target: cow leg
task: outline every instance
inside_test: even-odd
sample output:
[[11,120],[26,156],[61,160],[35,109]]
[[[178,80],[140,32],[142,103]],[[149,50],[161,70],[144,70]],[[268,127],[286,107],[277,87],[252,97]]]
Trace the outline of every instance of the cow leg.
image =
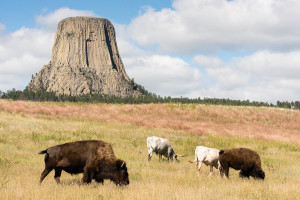
[[153,155],[153,150],[148,147],[148,162],[150,162]]
[[211,176],[213,171],[213,166],[210,166],[210,175],[208,176]]
[[217,168],[219,171],[220,176],[223,177],[223,169],[219,161],[218,160],[217,167]]
[[196,167],[197,173],[198,178],[200,175],[199,170],[197,165]]
[[54,168],[48,168],[46,167],[44,171],[42,173],[40,179],[40,183],[39,181],[40,185],[41,185],[41,184],[44,179],[53,169]]
[[160,163],[162,159],[162,155],[160,154],[159,154],[159,161]]
[[152,157],[153,153],[149,153],[148,156],[148,162],[150,162]]
[[62,168],[58,167],[56,168],[55,169],[55,173],[54,178],[58,185],[60,182],[60,175],[61,177]]
[[200,171],[202,164],[202,162],[198,162],[197,165],[197,172],[198,178],[200,175]]
[[224,172],[224,170],[222,166],[220,164],[218,167],[219,173],[221,177],[222,178],[223,178]]

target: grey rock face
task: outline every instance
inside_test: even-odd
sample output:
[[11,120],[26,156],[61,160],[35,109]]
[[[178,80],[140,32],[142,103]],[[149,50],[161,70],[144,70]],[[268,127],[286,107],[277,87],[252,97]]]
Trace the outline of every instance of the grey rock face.
[[75,95],[88,94],[102,94],[123,97],[140,95],[130,83],[130,79],[127,74],[118,51],[114,28],[110,21],[106,19],[93,17],[70,17],[59,22],[52,51],[51,62],[43,67],[36,77],[28,84],[27,89],[34,91],[51,91],[57,94]]

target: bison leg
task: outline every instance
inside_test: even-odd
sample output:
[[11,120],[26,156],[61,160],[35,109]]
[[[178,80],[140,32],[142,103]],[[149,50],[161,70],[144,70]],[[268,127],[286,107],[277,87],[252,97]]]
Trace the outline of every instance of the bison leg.
[[54,178],[58,185],[60,182],[60,175],[61,177],[62,168],[58,167],[56,168],[55,169],[55,173]]
[[99,183],[103,184],[104,183],[104,179],[102,178],[95,178],[95,180],[98,184]]
[[229,166],[225,165],[222,165],[221,167],[222,173],[222,177],[223,175],[224,173],[226,177],[229,178]]
[[224,173],[226,177],[229,178],[229,164],[228,163],[224,161],[222,163],[222,160],[219,160],[220,164],[221,165],[219,165],[221,170],[220,171],[221,176],[222,178]]
[[90,183],[94,177],[94,173],[95,169],[91,167],[88,167],[88,166],[84,168],[83,176],[82,181],[84,183]]
[[249,180],[249,173],[245,170],[242,169],[239,174],[240,177],[243,178],[247,177]]
[[40,185],[44,179],[53,169],[54,168],[45,168],[45,169],[42,173],[40,179]]

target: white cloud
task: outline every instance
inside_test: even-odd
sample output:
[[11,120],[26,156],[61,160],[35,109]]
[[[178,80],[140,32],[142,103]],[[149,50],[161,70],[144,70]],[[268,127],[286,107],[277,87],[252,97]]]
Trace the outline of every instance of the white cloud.
[[[51,57],[51,44],[53,44],[53,39],[54,35],[53,33],[38,29],[30,29],[24,27],[12,33],[5,34],[3,38],[0,41],[0,73],[2,77],[0,81],[0,87],[2,91],[9,90],[13,88],[19,89],[23,90],[30,80],[32,74],[38,73],[42,66],[46,64],[50,61]],[[11,78],[10,82],[7,77]]]
[[214,68],[219,67],[225,64],[223,62],[220,58],[216,57],[209,57],[202,55],[198,55],[193,58],[193,62],[197,64],[202,67],[209,68]]
[[[247,99],[259,101],[266,101],[275,103],[278,100],[284,100],[295,101],[300,99],[300,90],[299,86],[300,82],[300,69],[299,65],[300,61],[300,51],[289,52],[287,53],[282,53],[266,51],[261,51],[242,58],[235,58],[231,61],[217,66],[218,67],[205,68],[207,75],[211,80],[211,84],[207,87],[205,92],[208,96],[220,98]],[[206,63],[213,63],[215,58],[202,56],[196,56],[197,60],[202,57]],[[200,60],[198,64],[202,67]]]
[[152,56],[136,57],[125,57],[124,62],[129,76],[134,78],[136,82],[144,86],[148,90],[162,96],[187,96],[189,92],[197,89],[202,87],[203,82],[201,73],[196,69],[191,68],[188,63],[185,62],[181,59],[168,56],[156,55],[150,55]]
[[148,50],[143,49],[139,46],[131,39],[129,34],[125,25],[115,24],[114,23],[114,28],[115,28],[117,44],[119,52],[122,57],[130,57],[145,56],[150,54],[151,56],[151,52],[147,51]]
[[175,97],[181,96],[198,97],[199,95],[198,89],[204,87],[204,81],[201,72],[197,69],[191,67],[190,64],[181,59],[181,58],[155,54],[149,49],[141,47],[132,40],[126,26],[119,25],[115,25],[117,38],[118,47],[126,70],[130,78],[134,78],[135,82],[142,85],[150,92],[163,96],[170,96]]
[[246,71],[246,72],[265,77],[266,78],[271,79],[284,78],[289,79],[293,78],[300,79],[300,51],[296,51],[284,53],[279,53],[267,51],[261,51],[249,56],[242,59],[238,60],[237,67]]
[[81,16],[96,16],[96,14],[94,12],[86,10],[76,10],[68,8],[61,8],[49,14],[45,15],[40,15],[36,17],[36,23],[41,26],[45,27],[49,29],[56,30],[58,22],[63,19],[68,17]]
[[155,11],[150,8],[133,20],[129,27],[133,39],[137,41],[140,45],[146,46],[157,45],[160,52],[169,53],[178,53],[213,52],[223,49],[230,50],[242,50],[246,49],[255,50],[263,49],[290,50],[300,47],[300,26],[298,26],[300,18],[300,1],[248,0],[236,0],[232,1],[222,0],[175,0],[173,4],[173,9],[163,9],[159,11]]
[[[267,0],[236,0],[232,1],[222,0],[174,0],[172,9],[164,9],[157,11],[149,7],[131,22],[129,26],[123,28],[126,33],[126,41],[132,40],[130,49],[140,50],[145,49],[155,50],[141,57],[140,52],[130,54],[121,44],[121,55],[125,54],[125,66],[130,76],[151,91],[166,96],[212,97],[275,102],[279,100],[295,101],[300,99],[300,90],[298,86],[300,81],[300,54],[299,50],[300,40],[300,27],[298,22],[300,18],[300,2],[292,0],[281,1]],[[176,57],[153,55],[159,53],[165,55],[171,54],[180,55],[193,55],[191,62],[186,61],[184,67],[178,69],[173,66],[184,66],[179,64],[171,64]],[[226,62],[215,55],[229,50],[233,56]],[[241,57],[234,56],[234,52],[254,52],[250,55]],[[177,86],[181,80],[186,83],[185,89],[176,91]],[[195,64],[199,65],[198,69],[191,67]],[[160,62],[161,57],[173,59],[164,59]],[[177,85],[175,79],[179,80]],[[167,75],[166,70],[171,74]]]

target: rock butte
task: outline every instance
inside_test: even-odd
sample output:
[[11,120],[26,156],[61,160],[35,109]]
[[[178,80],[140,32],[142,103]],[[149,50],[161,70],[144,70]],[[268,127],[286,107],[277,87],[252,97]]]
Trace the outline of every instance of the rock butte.
[[59,22],[52,51],[52,55],[50,63],[44,66],[34,79],[27,85],[27,89],[34,91],[42,91],[53,92],[57,94],[62,94],[75,96],[85,94],[102,94],[121,97],[137,96],[141,93],[132,85],[123,65],[117,46],[114,28],[110,21],[106,19],[94,17],[70,17]]

